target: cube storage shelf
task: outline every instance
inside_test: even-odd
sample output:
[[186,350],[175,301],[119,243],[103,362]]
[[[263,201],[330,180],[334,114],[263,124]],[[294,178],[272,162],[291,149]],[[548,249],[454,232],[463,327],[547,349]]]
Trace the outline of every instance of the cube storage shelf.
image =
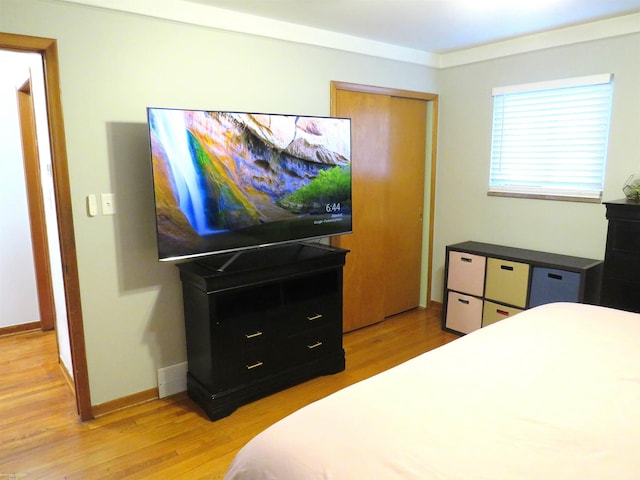
[[320,375],[336,373],[345,369],[345,355],[342,342],[343,268],[347,250],[315,244],[295,244],[278,247],[246,251],[237,256],[224,254],[178,265],[182,282],[188,365],[187,394],[201,406],[212,421],[230,414],[242,404]]
[[548,303],[564,301],[598,304],[599,300],[603,266],[603,261],[478,242],[469,241],[446,246],[445,281],[442,322],[444,330],[462,334],[468,333],[513,315],[525,309]]

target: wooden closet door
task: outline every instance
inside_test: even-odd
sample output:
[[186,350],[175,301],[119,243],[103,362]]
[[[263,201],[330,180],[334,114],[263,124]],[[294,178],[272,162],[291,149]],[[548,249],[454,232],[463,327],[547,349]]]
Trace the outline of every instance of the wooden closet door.
[[385,252],[384,280],[386,284],[384,302],[384,311],[385,317],[415,308],[419,305],[422,249],[426,142],[427,116],[427,102],[422,100],[392,97],[390,105],[390,138],[385,199],[383,241]]
[[343,330],[349,331],[381,321],[384,317],[385,282],[380,280],[385,277],[386,253],[383,241],[385,228],[383,211],[386,199],[388,167],[390,100],[389,96],[339,90],[336,93],[336,116],[352,118],[352,161],[353,233],[335,238],[332,243],[337,246],[351,250],[347,257],[344,272],[343,319]]
[[334,238],[332,244],[350,250],[344,272],[344,330],[349,331],[381,321],[386,317],[419,306],[422,244],[422,213],[424,202],[424,178],[426,131],[426,101],[381,94],[337,89],[335,99],[334,116],[352,118],[353,230],[352,234]]

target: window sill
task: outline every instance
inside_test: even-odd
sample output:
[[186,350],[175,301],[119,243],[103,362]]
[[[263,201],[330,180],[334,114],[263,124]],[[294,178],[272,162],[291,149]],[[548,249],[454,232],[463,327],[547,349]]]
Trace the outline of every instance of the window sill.
[[601,198],[592,198],[576,196],[568,196],[548,194],[523,193],[509,192],[500,192],[490,191],[486,194],[489,196],[508,197],[517,198],[523,198],[545,200],[566,201],[586,203],[601,203]]

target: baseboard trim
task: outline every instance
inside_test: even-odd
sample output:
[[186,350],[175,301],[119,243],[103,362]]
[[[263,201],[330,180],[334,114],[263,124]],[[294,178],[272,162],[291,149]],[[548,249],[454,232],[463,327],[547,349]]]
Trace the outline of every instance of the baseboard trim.
[[96,405],[92,405],[91,410],[94,418],[115,412],[129,407],[155,400],[159,398],[159,391],[157,387],[154,388],[116,399]]
[[34,330],[38,330],[41,329],[41,322],[30,322],[22,324],[10,326],[0,328],[0,336],[16,334]]
[[58,360],[58,364],[63,377],[68,385],[74,396],[75,397],[76,396],[75,385],[74,379],[60,358]]

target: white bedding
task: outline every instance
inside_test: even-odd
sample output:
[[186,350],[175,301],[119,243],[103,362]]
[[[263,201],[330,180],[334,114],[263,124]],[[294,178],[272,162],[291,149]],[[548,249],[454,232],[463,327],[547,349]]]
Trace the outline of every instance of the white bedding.
[[256,436],[236,456],[227,473],[226,480],[383,480],[475,479],[536,480],[640,479],[640,315],[581,304],[558,303],[537,307],[477,331],[301,409]]

